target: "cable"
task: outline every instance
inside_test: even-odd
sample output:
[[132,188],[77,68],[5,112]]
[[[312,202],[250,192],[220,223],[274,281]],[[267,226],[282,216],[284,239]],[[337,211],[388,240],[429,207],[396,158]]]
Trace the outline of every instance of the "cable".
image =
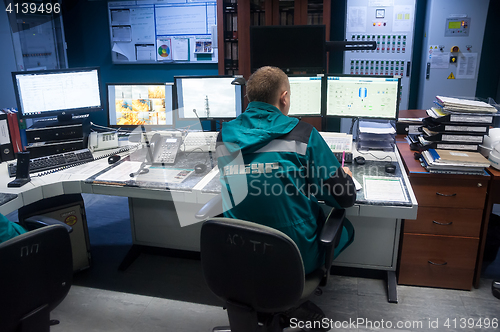
[[84,162],[78,162],[71,164],[59,167],[57,167],[53,169],[40,172],[38,174],[31,176],[34,177],[41,177],[46,175],[55,173],[59,171],[78,166],[94,161],[109,157],[116,154],[125,152],[134,149],[138,148],[138,147],[143,144],[138,144],[134,145],[131,145],[120,148],[118,151],[114,151],[98,157],[94,157],[94,158],[95,159]]
[[98,125],[92,122],[90,122],[91,126],[93,126],[99,128],[106,129],[112,132],[119,132],[126,133],[130,134],[130,131],[126,130],[122,130],[121,128],[112,128],[104,126]]
[[349,134],[352,135],[354,126],[357,120],[358,122],[359,118],[355,117],[356,118],[352,118],[351,127],[350,126]]
[[389,155],[384,156],[386,157],[380,158],[369,152],[362,152],[358,150],[358,153],[364,155],[368,154],[375,158],[375,159],[380,160],[386,160],[384,159],[389,158],[391,163],[393,161],[391,156]]

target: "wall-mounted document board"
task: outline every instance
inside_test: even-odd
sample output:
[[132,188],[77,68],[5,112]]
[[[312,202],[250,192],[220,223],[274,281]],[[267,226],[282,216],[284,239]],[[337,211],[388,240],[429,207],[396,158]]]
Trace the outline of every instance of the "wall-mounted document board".
[[121,64],[154,63],[218,63],[217,34],[216,0],[211,1],[183,0],[136,0],[134,1],[114,1],[108,2],[108,10],[112,56],[113,63]]

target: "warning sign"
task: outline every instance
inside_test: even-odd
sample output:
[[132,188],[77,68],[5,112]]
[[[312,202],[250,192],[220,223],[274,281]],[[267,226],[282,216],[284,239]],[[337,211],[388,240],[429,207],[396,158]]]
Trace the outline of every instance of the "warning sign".
[[455,77],[452,71],[449,76],[448,75],[447,79],[455,79]]
[[67,225],[71,226],[75,225],[77,221],[77,217],[75,215],[71,215],[67,217],[64,221]]

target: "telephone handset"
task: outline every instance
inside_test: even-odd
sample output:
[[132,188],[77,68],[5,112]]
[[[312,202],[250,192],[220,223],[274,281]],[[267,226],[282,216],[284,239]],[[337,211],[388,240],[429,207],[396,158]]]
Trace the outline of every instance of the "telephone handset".
[[[172,137],[162,136],[158,134],[154,134],[152,138],[150,144],[150,150],[148,151],[147,160],[148,163],[157,164],[174,164],[177,155],[182,141],[181,137]],[[152,150],[152,156],[150,155]]]

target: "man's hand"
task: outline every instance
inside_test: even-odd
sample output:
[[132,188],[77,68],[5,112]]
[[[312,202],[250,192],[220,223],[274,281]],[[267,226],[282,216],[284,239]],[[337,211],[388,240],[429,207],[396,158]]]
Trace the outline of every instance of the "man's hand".
[[349,168],[344,166],[343,168],[342,166],[343,171],[350,176],[353,177],[352,173]]

